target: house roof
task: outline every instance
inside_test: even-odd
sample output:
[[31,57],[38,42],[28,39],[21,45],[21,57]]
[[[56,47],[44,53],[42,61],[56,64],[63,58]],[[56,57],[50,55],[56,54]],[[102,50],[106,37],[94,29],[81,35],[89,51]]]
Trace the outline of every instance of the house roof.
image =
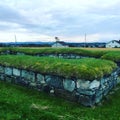
[[115,42],[119,44],[120,44],[120,40],[113,40],[109,42],[108,43],[115,41],[113,42]]
[[52,44],[58,43],[64,46],[69,45],[63,41],[57,41],[54,43]]

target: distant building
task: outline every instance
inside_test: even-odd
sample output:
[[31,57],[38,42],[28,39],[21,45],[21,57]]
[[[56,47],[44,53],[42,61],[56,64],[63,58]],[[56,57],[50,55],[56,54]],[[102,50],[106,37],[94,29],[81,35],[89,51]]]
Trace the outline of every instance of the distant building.
[[106,48],[120,48],[120,39],[119,41],[115,40],[113,40],[107,43],[106,44]]
[[51,47],[56,47],[63,48],[66,47],[64,48],[69,47],[69,45],[63,41],[57,41],[51,45],[53,46]]

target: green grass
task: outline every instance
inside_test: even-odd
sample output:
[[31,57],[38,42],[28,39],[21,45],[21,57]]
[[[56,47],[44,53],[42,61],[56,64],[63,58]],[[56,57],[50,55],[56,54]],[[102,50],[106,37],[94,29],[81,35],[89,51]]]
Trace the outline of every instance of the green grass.
[[24,53],[28,55],[47,54],[45,55],[52,54],[56,54],[54,55],[61,54],[73,54],[83,56],[89,57],[102,58],[114,61],[116,62],[117,60],[117,62],[120,61],[120,49],[109,49],[105,48],[107,49],[103,48],[105,49],[100,48],[102,49],[99,49],[95,48],[97,49],[85,48],[87,49],[79,48],[36,48],[38,49],[32,48],[20,48],[14,47],[16,48],[11,47],[9,48],[2,48],[0,49],[0,53],[8,50],[13,54],[16,54],[17,52]]
[[102,56],[101,58],[104,59],[110,60],[116,62],[120,62],[120,52],[118,51],[113,51],[109,52]]
[[12,52],[11,53],[21,52],[29,55],[44,54],[57,54],[55,55],[60,54],[74,54],[84,56],[94,57],[99,58],[107,52],[108,51],[100,51],[102,50],[98,51],[100,50],[95,51],[91,50],[87,50],[78,48],[43,48],[39,49],[31,48],[14,48],[10,47],[12,48],[2,48],[0,51],[0,52],[8,50]]
[[102,77],[105,75],[107,75],[111,73],[117,67],[115,63],[111,61],[106,60],[102,60],[93,58],[77,59],[73,60],[74,59],[61,59],[57,58],[43,57],[36,57],[28,56],[22,55],[24,56],[14,55],[4,55],[0,56],[0,64],[5,66],[9,66],[19,68],[26,69],[38,72],[44,74],[56,75],[65,77],[66,78],[73,78],[73,77],[77,79],[91,80],[103,78]]
[[73,103],[62,99],[47,95],[45,93],[41,93],[34,90],[32,90],[15,85],[11,85],[10,83],[5,83],[0,81],[0,120],[120,120],[120,85],[117,86],[118,90],[114,93],[112,95],[108,96],[102,101],[102,105],[91,108],[84,107],[79,104]]

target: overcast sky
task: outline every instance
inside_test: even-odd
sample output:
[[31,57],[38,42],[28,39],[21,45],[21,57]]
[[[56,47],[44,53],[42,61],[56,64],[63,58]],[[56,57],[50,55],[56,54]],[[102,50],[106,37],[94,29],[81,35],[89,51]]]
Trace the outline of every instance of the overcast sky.
[[0,0],[0,42],[14,42],[15,40],[15,34],[17,38],[17,41],[21,42],[24,41],[54,41],[54,37],[57,36],[62,40],[66,41],[67,42],[83,42],[85,41],[84,37],[86,32],[87,38],[87,42],[105,42],[109,41],[113,39],[120,39],[120,0]]

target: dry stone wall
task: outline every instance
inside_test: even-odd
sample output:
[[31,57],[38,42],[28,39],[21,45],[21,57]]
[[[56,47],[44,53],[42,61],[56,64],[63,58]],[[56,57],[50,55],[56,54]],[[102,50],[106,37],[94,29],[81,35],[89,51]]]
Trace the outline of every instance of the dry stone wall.
[[[35,55],[34,53],[33,56],[44,57],[44,56],[47,57],[45,56],[50,57],[55,57],[69,59],[75,59],[88,58],[93,58],[93,57],[82,55],[77,54],[73,53],[74,54],[70,53],[69,54],[67,53],[56,53],[58,54],[54,53],[53,54],[51,53],[36,53]],[[7,55],[8,54],[21,55],[32,55],[32,54],[22,52],[12,51],[6,50],[8,51],[1,52],[0,54],[2,54],[3,56],[3,54]]]
[[[5,54],[4,55],[10,54],[19,55],[30,55],[40,57],[55,57],[67,59],[76,59],[89,58],[100,58],[96,56],[96,57],[89,56],[76,54],[74,53],[68,53],[70,54],[66,53],[59,53],[55,54],[54,52],[54,54],[50,53],[38,53],[34,54],[34,55],[22,52],[12,51],[8,50],[0,53],[1,55]],[[116,63],[120,68],[120,62],[116,62]]]
[[111,75],[105,77],[100,80],[95,80],[91,81],[78,79],[73,78],[69,79],[63,78],[65,77],[49,75],[38,73],[32,71],[26,70],[10,67],[2,66],[1,64],[0,69],[0,80],[1,80],[12,83],[17,84],[28,87],[29,88],[37,89],[39,91],[44,91],[48,93],[56,96],[60,96],[65,98],[71,101],[75,101],[82,104],[86,106],[92,106],[100,102],[104,95],[105,97],[111,89],[115,86],[116,86],[117,82],[120,81],[118,75],[120,73],[120,69],[119,69],[111,74]]

